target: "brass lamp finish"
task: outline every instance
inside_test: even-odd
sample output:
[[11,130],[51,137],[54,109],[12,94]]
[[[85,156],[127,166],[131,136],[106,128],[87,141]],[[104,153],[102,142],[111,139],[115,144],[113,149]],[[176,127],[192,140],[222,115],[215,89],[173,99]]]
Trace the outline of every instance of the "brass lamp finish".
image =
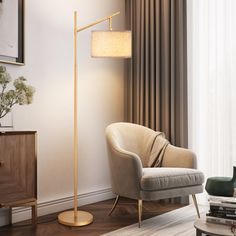
[[88,212],[82,211],[76,211],[76,212],[77,217],[75,217],[75,212],[71,210],[72,211],[67,211],[60,214],[59,213],[58,219],[59,223],[64,224],[62,225],[73,226],[84,226],[89,224],[93,222],[93,215]]
[[77,28],[77,13],[75,10],[74,15],[74,210],[72,211],[67,211],[62,213],[58,215],[58,220],[61,224],[69,226],[84,226],[89,224],[93,222],[93,215],[87,212],[83,211],[78,211],[78,201],[77,197],[78,189],[78,126],[77,119],[78,117],[77,112],[78,114],[77,107],[77,33],[98,24],[104,21],[109,21],[109,29],[112,30],[112,17],[113,17],[119,14],[120,12],[115,13],[109,16],[103,18],[93,23],[81,28]]

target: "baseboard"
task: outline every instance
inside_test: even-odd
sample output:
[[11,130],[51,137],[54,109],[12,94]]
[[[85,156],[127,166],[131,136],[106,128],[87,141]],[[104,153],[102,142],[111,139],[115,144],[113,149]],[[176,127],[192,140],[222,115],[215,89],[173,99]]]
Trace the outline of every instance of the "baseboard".
[[[68,197],[41,203],[39,203],[37,207],[38,211],[38,216],[46,215],[49,214],[73,208],[73,196],[69,197]],[[78,205],[80,206],[97,202],[113,198],[116,196],[112,193],[111,188],[107,188],[109,189],[104,189],[87,193],[78,195]],[[13,223],[19,222],[27,219],[31,219],[31,209],[29,208],[19,207],[21,208],[15,208],[14,207],[12,216],[13,218]],[[0,226],[6,225],[8,222],[7,210],[2,210],[0,213]]]

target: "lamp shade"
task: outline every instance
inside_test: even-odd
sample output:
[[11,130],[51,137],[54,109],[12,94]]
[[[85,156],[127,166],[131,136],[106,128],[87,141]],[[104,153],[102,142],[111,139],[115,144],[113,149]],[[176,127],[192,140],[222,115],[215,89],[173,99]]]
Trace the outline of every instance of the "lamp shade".
[[92,57],[101,57],[130,58],[132,54],[131,32],[132,31],[92,31],[92,38],[91,53]]

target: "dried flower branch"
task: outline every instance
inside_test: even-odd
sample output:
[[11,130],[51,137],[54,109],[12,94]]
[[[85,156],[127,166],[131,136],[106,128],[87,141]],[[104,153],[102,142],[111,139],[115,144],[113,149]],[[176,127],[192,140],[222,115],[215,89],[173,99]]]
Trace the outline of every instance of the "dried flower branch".
[[7,87],[12,80],[10,75],[7,71],[5,66],[0,66],[0,119],[7,115],[11,110],[12,107],[16,104],[22,105],[31,104],[33,100],[33,96],[35,92],[35,89],[31,86],[26,84],[25,82],[27,81],[24,77],[20,77],[14,80],[13,85],[14,89],[9,89],[11,90],[6,91]]

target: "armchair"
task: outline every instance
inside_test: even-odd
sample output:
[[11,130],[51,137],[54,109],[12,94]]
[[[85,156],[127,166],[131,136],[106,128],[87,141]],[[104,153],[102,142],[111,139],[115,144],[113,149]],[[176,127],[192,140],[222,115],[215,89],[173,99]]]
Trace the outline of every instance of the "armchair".
[[109,214],[112,214],[118,202],[120,196],[138,200],[138,217],[139,227],[141,226],[142,208],[142,200],[148,200],[146,201],[192,195],[196,210],[199,218],[200,216],[196,199],[195,194],[203,192],[203,187],[204,177],[202,172],[194,169],[196,165],[196,156],[192,151],[182,148],[176,147],[170,144],[167,145],[164,151],[160,167],[148,168],[148,162],[149,158],[157,132],[140,125],[129,123],[120,122],[109,125],[106,129],[106,136],[112,186],[113,193],[117,195],[115,202]]

